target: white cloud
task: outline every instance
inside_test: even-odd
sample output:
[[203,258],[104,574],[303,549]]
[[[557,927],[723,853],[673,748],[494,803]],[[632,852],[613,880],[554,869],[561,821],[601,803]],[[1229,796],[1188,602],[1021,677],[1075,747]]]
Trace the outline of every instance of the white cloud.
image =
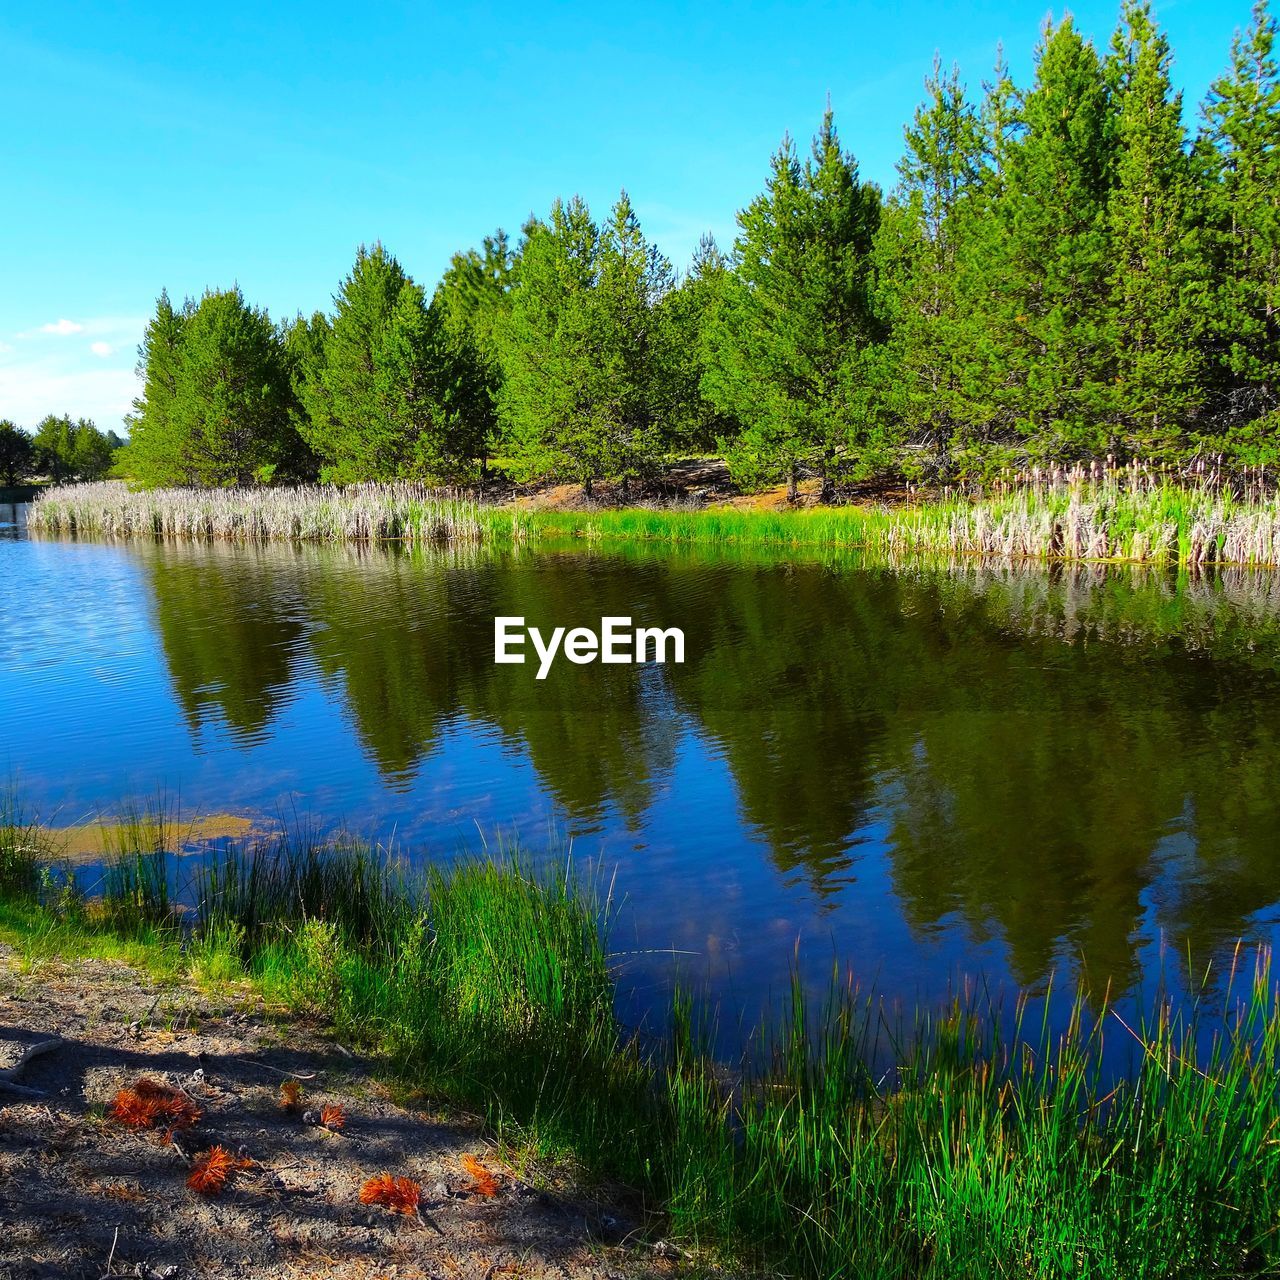
[[[114,314],[43,324],[30,316],[27,330],[16,334],[22,341],[10,345],[0,342],[0,416],[31,428],[49,412],[92,419],[101,429],[122,431],[122,421],[140,390],[133,366],[135,349],[147,323],[147,317]],[[81,335],[76,342],[63,341],[70,334]]]
[[61,318],[54,322],[45,324],[39,327],[41,333],[61,336],[69,336],[83,332],[84,325],[65,318]]
[[50,368],[40,364],[0,365],[0,414],[30,428],[48,413],[69,413],[73,418],[84,417],[91,419],[102,429],[121,429],[121,421],[139,390],[133,369],[103,368],[85,371]]

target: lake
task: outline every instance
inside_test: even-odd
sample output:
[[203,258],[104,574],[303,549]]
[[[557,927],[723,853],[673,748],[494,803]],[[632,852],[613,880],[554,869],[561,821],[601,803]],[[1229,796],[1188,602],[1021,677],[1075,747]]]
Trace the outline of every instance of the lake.
[[[82,542],[30,539],[14,507],[0,509],[0,574],[9,608],[0,635],[0,767],[41,820],[63,824],[162,797],[186,816],[231,812],[267,821],[301,815],[441,858],[517,842],[534,855],[598,860],[622,901],[612,942],[635,1017],[679,974],[704,985],[731,1015],[754,1017],[793,969],[820,983],[837,963],[860,985],[903,1001],[940,999],[965,977],[1044,993],[1052,973],[1130,992],[1224,955],[1237,938],[1271,940],[1280,911],[1280,577],[1244,574],[1205,579],[1115,570],[972,564],[896,569],[835,557],[557,546],[511,552]],[[535,666],[494,665],[493,617],[519,614],[543,631],[620,614],[686,632],[683,666],[556,666],[539,682]]]

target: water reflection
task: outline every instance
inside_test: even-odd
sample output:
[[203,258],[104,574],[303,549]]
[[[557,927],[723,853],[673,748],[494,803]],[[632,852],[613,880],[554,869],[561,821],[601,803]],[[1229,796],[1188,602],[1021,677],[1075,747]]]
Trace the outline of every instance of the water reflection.
[[[110,804],[153,764],[177,772],[188,805],[269,804],[285,793],[323,818],[365,813],[408,838],[454,842],[470,821],[534,831],[552,821],[619,862],[637,914],[636,942],[727,958],[750,983],[778,983],[800,934],[815,966],[837,954],[900,990],[932,985],[946,969],[983,967],[1035,986],[1066,956],[1080,956],[1094,978],[1130,986],[1142,976],[1159,933],[1200,957],[1241,934],[1267,933],[1279,895],[1280,579],[1239,575],[1207,580],[1077,569],[1054,572],[978,565],[905,571],[744,555],[441,552],[13,543],[8,568],[72,602],[85,571],[132,585],[135,614],[117,625],[147,628],[185,732],[176,735],[152,694],[120,772],[99,761],[61,795]],[[548,679],[492,661],[493,618],[519,614],[538,627],[593,625],[609,613],[686,630],[687,664],[649,668],[555,665]],[[75,651],[52,642],[62,685],[19,686],[37,657],[11,638],[0,702],[34,699],[46,723],[79,716],[81,731],[62,735],[63,770],[91,751],[100,699]],[[49,781],[58,763],[19,747],[10,766]],[[121,678],[147,679],[144,653]]]

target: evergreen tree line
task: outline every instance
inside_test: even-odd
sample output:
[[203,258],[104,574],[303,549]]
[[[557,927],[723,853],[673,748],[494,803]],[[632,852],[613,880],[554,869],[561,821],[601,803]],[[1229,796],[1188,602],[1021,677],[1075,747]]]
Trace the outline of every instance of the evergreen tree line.
[[760,195],[738,214],[738,236],[727,254],[708,236],[682,276],[646,237],[625,192],[602,222],[576,197],[527,222],[514,244],[503,231],[453,259],[431,297],[381,245],[362,249],[327,313],[278,325],[232,288],[174,307],[162,293],[139,354],[143,381],[122,470],[147,482],[222,484],[316,477],[342,483],[401,478],[468,480],[496,465],[516,479],[641,482],[675,452],[719,452],[746,487],[816,476],[828,498],[839,484],[887,473],[930,479],[1111,457],[1181,465],[1213,454],[1238,467],[1280,461],[1280,91],[1275,22],[1261,1],[1189,130],[1170,80],[1171,49],[1144,0],[1128,0],[1108,48],[1099,52],[1067,18],[1044,29],[1030,87],[1014,85],[1002,56],[977,95],[935,61],[889,195],[863,179],[828,110],[807,155],[784,138]]
[[39,476],[56,481],[101,479],[112,470],[116,451],[125,443],[114,431],[102,432],[91,421],[84,419],[73,421],[69,416],[49,414],[38,424],[33,433],[26,432],[8,419],[0,420],[0,484],[10,489]]

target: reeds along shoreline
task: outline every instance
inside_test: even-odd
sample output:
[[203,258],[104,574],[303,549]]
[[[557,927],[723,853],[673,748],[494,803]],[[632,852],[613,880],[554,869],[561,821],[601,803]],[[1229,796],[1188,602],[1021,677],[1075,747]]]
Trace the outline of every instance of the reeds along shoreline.
[[505,544],[526,542],[541,536],[797,547],[854,546],[895,556],[931,553],[1086,562],[1118,561],[1197,568],[1214,564],[1280,568],[1280,496],[1255,492],[1241,499],[1222,489],[1108,479],[1023,487],[973,500],[962,497],[923,498],[913,503],[835,506],[787,511],[746,511],[733,508],[629,508],[570,511],[485,505],[470,497],[409,485],[202,490],[188,489],[133,490],[120,481],[50,488],[31,509],[29,527],[35,532],[103,537],[155,537],[200,540],[433,543],[463,541]]
[[[142,820],[118,829],[106,876],[89,892],[69,873],[42,871],[39,831],[10,810],[0,817],[0,933],[32,954],[73,955],[112,939],[204,980],[253,982],[273,1000],[318,1012],[418,1089],[483,1109],[509,1139],[635,1188],[662,1234],[790,1275],[875,1280],[1007,1276],[1236,1276],[1274,1274],[1280,1263],[1280,998],[1268,953],[1237,954],[1213,1001],[1215,1034],[1205,1035],[1208,995],[1179,1015],[1157,1000],[1147,1021],[1130,1026],[1078,997],[1068,1026],[1056,1034],[1019,1016],[1012,1030],[984,998],[918,1016],[889,1048],[895,1072],[871,1071],[887,1033],[878,1009],[837,981],[820,1009],[793,992],[789,1014],[757,1040],[741,1076],[730,1081],[704,1048],[692,1002],[678,998],[664,1043],[643,1047],[618,1024],[605,935],[608,911],[585,881],[565,871],[536,875],[518,860],[465,862],[423,873],[359,841],[294,834],[225,849],[188,888],[193,909],[178,913],[170,902],[163,833]],[[1132,1069],[1119,1080],[1103,1071],[1104,1038],[1114,1034],[1131,1048]]]

